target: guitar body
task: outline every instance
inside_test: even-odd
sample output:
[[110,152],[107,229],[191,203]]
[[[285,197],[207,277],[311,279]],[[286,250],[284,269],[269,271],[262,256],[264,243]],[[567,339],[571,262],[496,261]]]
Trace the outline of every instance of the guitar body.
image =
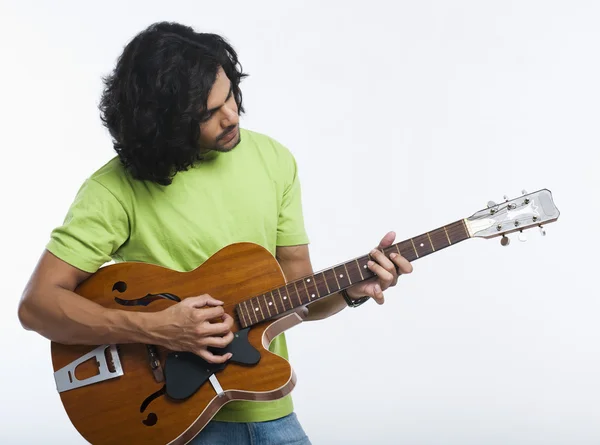
[[[72,423],[82,436],[93,444],[184,444],[191,440],[227,402],[234,400],[268,401],[278,399],[290,393],[295,384],[294,372],[286,360],[268,351],[268,346],[275,336],[301,322],[299,314],[292,313],[276,320],[255,325],[249,330],[248,341],[260,354],[260,361],[255,365],[240,364],[230,361],[225,368],[215,374],[223,391],[219,396],[210,381],[204,382],[197,391],[184,400],[174,400],[164,393],[165,382],[158,382],[151,369],[146,344],[119,344],[119,360],[124,374],[118,377],[60,392],[63,405]],[[224,302],[224,310],[235,319],[234,332],[242,330],[234,310],[235,305],[250,297],[284,285],[285,279],[277,260],[265,249],[252,243],[239,243],[228,246],[216,253],[198,268],[190,272],[180,272],[154,265],[132,262],[119,263],[102,268],[77,288],[76,293],[107,308],[131,311],[160,311],[178,302],[155,295],[166,294],[182,299],[207,293]],[[52,361],[55,372],[75,361],[96,348],[96,346],[66,345],[53,342],[51,346]],[[95,358],[79,365],[75,372],[76,379],[82,380],[99,373]],[[170,351],[157,347],[158,357],[163,365]],[[170,373],[167,365],[164,374]],[[144,304],[135,304],[136,300]]]

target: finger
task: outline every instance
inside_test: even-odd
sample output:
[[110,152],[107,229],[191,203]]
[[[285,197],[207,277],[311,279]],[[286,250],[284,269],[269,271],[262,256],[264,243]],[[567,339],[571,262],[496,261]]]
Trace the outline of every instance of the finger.
[[225,303],[214,298],[207,294],[204,294],[199,296],[193,297],[189,297],[184,300],[185,302],[193,307],[215,306],[219,306]]
[[230,331],[228,334],[222,337],[217,337],[213,336],[204,338],[201,342],[206,346],[216,347],[219,348],[223,348],[227,346],[233,340],[234,336],[233,332]]
[[204,329],[204,331],[207,336],[222,335],[226,334],[231,331],[233,324],[233,318],[226,314],[224,314],[225,321],[221,322],[213,323],[205,322]]
[[375,260],[390,273],[394,276],[393,281],[397,280],[397,268],[395,264],[382,252],[375,249],[370,252],[371,257]]
[[386,247],[388,247],[393,244],[394,241],[396,236],[395,232],[391,231],[390,231],[383,237],[378,246],[377,249],[382,249]]
[[210,320],[222,317],[224,314],[224,309],[220,306],[216,307],[201,308],[196,311],[198,319],[203,320]]
[[232,357],[232,353],[228,353],[223,355],[216,355],[205,349],[199,349],[201,350],[197,351],[197,355],[198,355],[210,363],[224,363]]
[[384,296],[381,287],[378,283],[374,283],[376,284],[371,288],[371,290],[369,293],[371,297],[375,300],[377,304],[381,305],[384,304]]
[[381,266],[377,263],[373,261],[369,261],[367,264],[369,269],[377,275],[379,279],[379,283],[382,288],[387,289],[393,281],[396,275],[388,271]]
[[407,259],[400,255],[396,254],[391,254],[390,257],[397,267],[399,272],[403,274],[408,274],[412,272],[413,271],[413,267],[412,265]]

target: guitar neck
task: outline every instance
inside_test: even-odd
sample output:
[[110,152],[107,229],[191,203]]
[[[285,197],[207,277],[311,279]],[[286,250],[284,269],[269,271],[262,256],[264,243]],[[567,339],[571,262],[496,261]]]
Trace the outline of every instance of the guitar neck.
[[[372,260],[370,253],[289,283],[284,286],[246,300],[236,306],[236,311],[240,323],[243,328],[274,318],[300,307],[326,297],[375,276],[367,266],[368,261]],[[411,262],[467,239],[471,237],[465,219],[456,222],[392,245],[381,250],[388,257],[393,253],[398,253]]]

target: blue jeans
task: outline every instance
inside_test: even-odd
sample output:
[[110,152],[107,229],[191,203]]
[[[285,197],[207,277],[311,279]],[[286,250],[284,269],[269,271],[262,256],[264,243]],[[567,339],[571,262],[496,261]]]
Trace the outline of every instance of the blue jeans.
[[293,413],[282,418],[271,421],[246,423],[212,421],[188,444],[193,445],[312,445],[298,420],[295,413]]

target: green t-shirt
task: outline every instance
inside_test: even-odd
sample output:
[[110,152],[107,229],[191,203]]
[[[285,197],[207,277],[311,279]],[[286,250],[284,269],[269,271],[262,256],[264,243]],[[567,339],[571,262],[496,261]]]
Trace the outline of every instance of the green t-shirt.
[[[287,149],[272,138],[240,128],[241,142],[234,150],[224,153],[215,152],[209,159],[186,171],[178,172],[169,186],[162,186],[152,182],[135,180],[130,176],[116,157],[91,175],[83,184],[69,210],[62,226],[53,229],[47,249],[62,260],[89,273],[94,273],[106,262],[137,261],[155,264],[179,271],[192,271],[221,248],[236,242],[251,242],[261,245],[275,255],[276,246],[308,244],[302,212],[300,184],[295,159]],[[215,420],[246,422],[273,420],[293,412],[291,396],[271,402],[230,402],[215,416]],[[272,343],[269,350],[288,359],[285,335],[281,334]]]

